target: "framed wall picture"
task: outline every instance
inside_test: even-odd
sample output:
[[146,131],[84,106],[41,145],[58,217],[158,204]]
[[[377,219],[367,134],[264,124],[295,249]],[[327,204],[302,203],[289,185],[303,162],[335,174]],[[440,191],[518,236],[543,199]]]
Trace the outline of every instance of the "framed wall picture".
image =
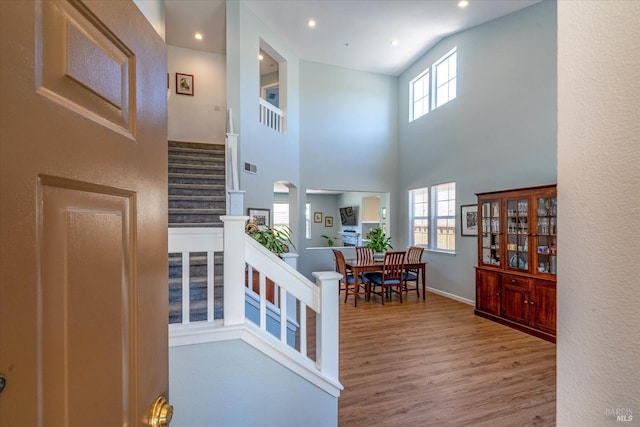
[[314,223],[321,223],[323,217],[322,212],[314,212]]
[[194,96],[194,76],[189,74],[176,73],[176,93],[178,94]]
[[270,227],[270,209],[254,208],[248,208],[248,216],[250,217],[249,222],[256,224],[260,230]]
[[461,236],[478,236],[478,205],[465,205],[461,207]]
[[333,227],[333,217],[329,216],[326,216],[325,219],[325,224],[324,222],[325,227]]

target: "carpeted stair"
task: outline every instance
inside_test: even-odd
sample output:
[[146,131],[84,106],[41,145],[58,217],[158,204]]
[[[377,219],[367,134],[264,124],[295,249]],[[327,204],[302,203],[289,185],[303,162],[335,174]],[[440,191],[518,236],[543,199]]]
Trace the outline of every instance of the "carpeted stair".
[[222,227],[220,216],[226,214],[225,157],[225,146],[221,144],[204,144],[169,141],[169,168],[168,180],[169,194],[169,227]]
[[[223,227],[220,216],[226,214],[225,149],[224,144],[205,144],[169,141],[168,161],[169,165],[168,177],[169,227]],[[192,253],[189,261],[190,277],[190,322],[207,320],[207,253]],[[169,254],[169,323],[182,323],[182,261],[181,254]],[[223,304],[222,300],[223,286],[223,253],[214,253],[214,319],[223,318]]]
[[[192,253],[189,260],[190,276],[189,298],[190,302],[190,316],[189,321],[207,321],[207,258],[206,253]],[[182,323],[182,263],[181,254],[169,254],[169,323]],[[214,253],[214,319],[223,319],[223,252]]]

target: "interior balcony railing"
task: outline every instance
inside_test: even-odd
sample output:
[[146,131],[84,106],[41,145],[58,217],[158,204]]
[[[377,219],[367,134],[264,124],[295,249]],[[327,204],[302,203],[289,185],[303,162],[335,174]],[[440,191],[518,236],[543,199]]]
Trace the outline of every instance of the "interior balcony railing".
[[259,97],[259,121],[266,126],[280,133],[284,133],[284,111],[274,106],[265,100]]

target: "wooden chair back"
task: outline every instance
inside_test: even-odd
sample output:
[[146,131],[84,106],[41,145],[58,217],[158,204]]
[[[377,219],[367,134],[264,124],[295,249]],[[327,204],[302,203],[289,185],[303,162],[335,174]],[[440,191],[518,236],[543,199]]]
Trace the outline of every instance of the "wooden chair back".
[[384,257],[383,274],[383,283],[387,281],[396,279],[401,281],[403,276],[404,262],[406,254],[404,251],[394,251],[390,252],[386,252]]
[[336,265],[336,271],[341,274],[343,275],[343,280],[347,280],[347,273],[346,262],[344,256],[344,255],[340,250],[334,249],[333,248],[334,257],[335,255]]
[[356,256],[358,263],[365,262],[372,262],[374,258],[374,254],[373,250],[364,246],[356,246]]
[[408,264],[421,263],[422,261],[422,256],[425,248],[413,246],[408,249],[406,256],[406,261],[404,261]]

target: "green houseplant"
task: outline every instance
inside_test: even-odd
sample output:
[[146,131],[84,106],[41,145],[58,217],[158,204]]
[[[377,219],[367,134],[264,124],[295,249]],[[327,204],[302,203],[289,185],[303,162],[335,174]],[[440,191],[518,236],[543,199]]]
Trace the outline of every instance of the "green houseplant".
[[253,223],[248,223],[245,228],[245,232],[270,251],[276,254],[288,253],[291,247],[295,248],[295,247],[290,239],[291,233],[290,229],[287,227],[281,227],[275,228],[265,227],[261,229]]
[[371,249],[378,254],[386,252],[389,249],[393,249],[391,242],[391,237],[386,236],[381,227],[377,227],[367,232],[366,238],[368,241],[365,246]]
[[335,243],[335,240],[337,240],[337,237],[334,237],[325,235],[321,235],[321,237],[326,239],[328,247],[333,247]]

